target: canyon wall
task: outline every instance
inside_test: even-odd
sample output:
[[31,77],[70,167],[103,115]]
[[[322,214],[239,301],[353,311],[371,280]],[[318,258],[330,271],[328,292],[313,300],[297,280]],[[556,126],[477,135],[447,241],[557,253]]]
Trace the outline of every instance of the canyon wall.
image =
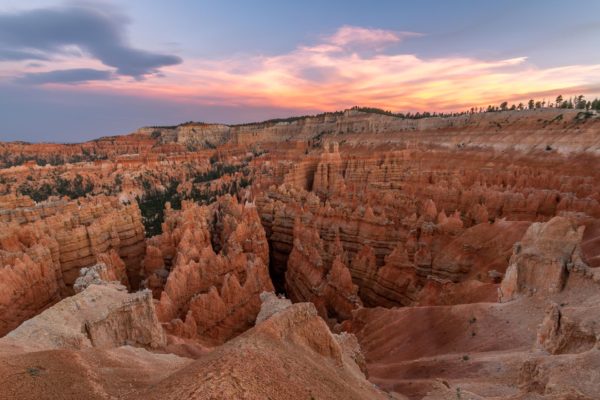
[[[0,143],[0,317],[0,356],[0,373],[14,393],[20,393],[21,374],[11,375],[13,358],[26,372],[31,359],[47,364],[59,356],[61,363],[23,375],[25,379],[69,367],[69,375],[108,397],[181,397],[193,392],[266,397],[285,392],[293,398],[336,398],[376,398],[383,394],[364,379],[363,373],[396,398],[434,399],[451,398],[594,398],[598,380],[598,283],[600,279],[600,161],[600,117],[580,110],[546,109],[410,119],[356,110],[234,126],[195,123],[138,129],[137,133],[74,145]],[[127,377],[108,371],[116,364]],[[132,365],[141,366],[138,379]],[[270,373],[256,376],[257,368]]]
[[[256,201],[270,244],[272,277],[279,290],[293,291],[285,273],[291,264],[297,269],[298,260],[289,261],[291,253],[300,246],[297,226],[307,226],[316,231],[316,235],[303,235],[309,243],[323,243],[322,248],[335,248],[332,243],[338,238],[347,257],[347,265],[363,303],[370,306],[381,305],[441,304],[457,302],[475,302],[493,298],[507,266],[513,244],[519,240],[531,222],[547,220],[558,214],[575,215],[582,221],[591,221],[600,215],[598,192],[594,188],[599,179],[597,172],[585,168],[586,158],[566,165],[559,155],[550,155],[548,160],[535,156],[514,160],[514,154],[491,155],[484,151],[463,152],[459,150],[400,150],[371,153],[364,149],[347,147],[347,156],[336,144],[326,143],[309,189],[306,180],[286,179],[289,174],[296,175],[299,165],[275,174],[271,187],[259,194]],[[325,249],[325,258],[334,259],[335,255]],[[324,266],[321,273],[326,274],[329,267]],[[304,262],[308,271],[311,263]]]
[[78,277],[81,268],[112,259],[123,263],[126,273],[122,280],[133,288],[137,288],[139,284],[139,267],[145,252],[144,230],[137,204],[123,204],[114,198],[101,196],[73,201],[62,200],[32,205],[31,199],[5,196],[3,202],[13,204],[0,212],[1,235],[0,242],[0,281],[2,296],[0,308],[3,317],[0,332],[5,333],[61,298],[73,294],[73,285]]

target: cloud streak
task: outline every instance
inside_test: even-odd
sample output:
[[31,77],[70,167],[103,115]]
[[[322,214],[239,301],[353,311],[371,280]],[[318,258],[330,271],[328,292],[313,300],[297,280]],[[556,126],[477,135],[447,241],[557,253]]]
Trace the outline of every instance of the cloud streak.
[[[567,95],[577,93],[589,95],[597,94],[600,81],[600,64],[563,66],[550,68],[538,68],[525,57],[490,60],[457,56],[438,58],[425,58],[393,50],[404,41],[416,38],[421,34],[350,26],[343,26],[332,35],[324,36],[316,43],[298,46],[290,52],[269,56],[237,56],[224,59],[188,59],[183,64],[158,62],[151,57],[147,59],[128,48],[129,57],[113,50],[110,54],[119,60],[111,61],[106,57],[99,57],[105,65],[114,65],[130,60],[117,70],[123,75],[137,76],[160,67],[166,76],[156,79],[132,81],[116,74],[111,75],[101,68],[102,64],[71,58],[53,63],[55,70],[31,69],[21,79],[34,84],[55,83],[54,89],[72,90],[94,93],[114,93],[166,100],[183,105],[265,108],[282,108],[299,110],[332,110],[358,105],[382,107],[396,111],[417,110],[442,111],[463,110],[475,106],[484,106],[506,100],[517,102],[538,95],[553,93]],[[0,70],[0,76],[10,76],[12,72]]]
[[175,65],[183,62],[179,57],[137,49],[129,44],[125,32],[125,27],[128,21],[114,10],[105,6],[82,4],[62,7],[34,9],[15,13],[0,14],[0,61],[51,60],[63,56],[72,56],[74,48],[107,66],[117,68],[115,73],[140,79],[149,74],[154,74],[162,67]]
[[[374,46],[397,43],[408,38],[397,32],[343,26],[337,33],[309,46],[303,45],[288,53],[272,56],[239,57],[217,60],[188,60],[185,64],[168,69],[168,80],[141,82],[135,87],[135,92],[150,96],[162,96],[178,101],[209,105],[238,105],[295,108],[299,110],[329,110],[358,105],[383,107],[395,110],[463,110],[470,107],[496,104],[505,99],[524,99],[536,93],[559,92],[568,95],[571,90],[597,87],[600,75],[600,65],[574,65],[551,68],[538,68],[523,57],[495,60],[485,60],[458,56],[426,59],[413,54],[392,53],[370,49],[362,51],[352,46],[357,43],[370,43]],[[95,85],[96,90],[117,90],[120,82],[108,82]]]
[[112,79],[112,72],[107,70],[100,70],[88,68],[75,68],[77,69],[59,70],[55,70],[47,72],[28,73],[17,79],[17,82],[28,84],[37,84],[56,83],[73,84],[87,82],[97,80],[104,80],[104,81]]

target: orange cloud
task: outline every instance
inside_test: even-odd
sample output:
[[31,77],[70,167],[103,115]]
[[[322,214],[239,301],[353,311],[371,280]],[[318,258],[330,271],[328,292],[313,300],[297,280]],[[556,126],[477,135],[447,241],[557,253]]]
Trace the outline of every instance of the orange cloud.
[[[526,57],[497,60],[485,60],[464,57],[422,58],[412,54],[388,54],[377,51],[377,46],[401,41],[419,34],[345,26],[312,46],[300,46],[288,53],[274,56],[243,56],[214,60],[187,60],[182,64],[163,68],[164,77],[138,81],[123,77],[107,82],[92,82],[75,86],[68,86],[69,90],[82,90],[117,91],[135,95],[168,98],[174,101],[211,105],[245,105],[294,108],[300,110],[331,110],[357,105],[384,107],[395,111],[410,110],[461,110],[474,106],[484,106],[506,100],[522,101],[536,94],[561,93],[566,96],[577,90],[587,95],[594,95],[585,88],[599,87],[600,65],[572,65],[550,68],[540,68],[528,62]],[[64,60],[70,67],[79,60]],[[367,44],[371,51],[364,51]]]

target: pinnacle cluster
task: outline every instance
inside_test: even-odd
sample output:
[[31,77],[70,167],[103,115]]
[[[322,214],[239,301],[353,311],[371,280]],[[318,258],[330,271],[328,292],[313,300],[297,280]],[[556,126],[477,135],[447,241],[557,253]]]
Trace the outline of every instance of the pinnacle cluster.
[[241,125],[186,123],[178,126],[142,128],[133,133],[76,144],[5,142],[0,144],[0,399],[440,399],[599,399],[600,393],[600,118],[595,113],[575,109],[546,108],[411,119],[356,109],[310,117]]

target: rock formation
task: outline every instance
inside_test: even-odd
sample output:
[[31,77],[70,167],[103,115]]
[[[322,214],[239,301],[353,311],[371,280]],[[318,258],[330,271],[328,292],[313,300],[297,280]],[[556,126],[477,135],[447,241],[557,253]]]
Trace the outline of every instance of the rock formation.
[[[183,396],[192,399],[215,398],[273,398],[284,397],[294,399],[308,398],[331,399],[383,399],[390,398],[367,381],[355,360],[361,360],[360,351],[350,335],[332,335],[312,303],[285,304],[281,306],[272,306],[273,298],[267,302],[278,311],[271,310],[268,317],[248,331],[215,350],[207,357],[198,360],[170,376],[159,385],[142,393],[139,398],[160,399],[177,399]],[[263,370],[268,373],[256,373]]]
[[339,236],[326,248],[315,229],[304,227],[300,219],[296,219],[294,230],[294,245],[289,257],[287,269],[285,276],[286,290],[291,299],[296,302],[309,301],[316,305],[320,315],[325,319],[331,318],[341,320],[350,318],[352,310],[363,306],[357,294],[359,288],[353,284],[351,275],[345,263],[346,257],[340,241]]
[[581,243],[584,226],[577,230],[567,218],[561,217],[556,217],[546,223],[535,223],[529,227],[521,242],[515,244],[514,251],[500,289],[500,301],[513,300],[518,294],[544,294],[560,292],[564,286],[567,278],[568,271],[567,267],[571,262],[572,257],[577,245]]
[[88,347],[110,348],[125,345],[135,345],[153,348],[164,347],[166,343],[164,333],[156,316],[150,291],[144,291],[133,294],[127,293],[126,288],[117,284],[102,285],[92,284],[81,292],[61,301],[30,320],[28,320],[12,331],[3,340],[9,343],[17,342],[38,350],[61,349],[80,349]]
[[0,143],[0,337],[0,398],[252,398],[543,399],[596,399],[599,392],[600,191],[598,114],[549,108],[414,119],[357,110],[239,125],[187,123],[176,126],[143,128],[132,134],[77,144]]
[[242,332],[251,326],[260,308],[260,292],[273,290],[268,273],[268,245],[255,207],[251,204],[238,204],[234,197],[225,196],[209,207],[183,202],[181,211],[168,210],[162,234],[149,240],[149,250],[143,263],[146,286],[151,289],[159,301],[157,309],[160,320],[167,324],[167,330],[175,335],[193,338],[202,338],[208,342],[222,342]]
[[78,293],[82,291],[92,284],[99,285],[103,285],[112,282],[120,283],[128,287],[128,279],[126,273],[125,265],[116,252],[113,250],[109,253],[103,253],[98,256],[100,262],[90,267],[85,268],[85,267],[80,270],[80,275],[75,282],[73,286],[74,291]]
[[78,277],[80,269],[102,262],[115,267],[116,280],[134,287],[139,280],[139,267],[145,248],[144,231],[139,210],[136,204],[124,205],[114,198],[100,197],[68,202],[63,200],[11,208],[2,213],[0,248],[0,285],[1,291],[0,307],[3,317],[0,323],[0,333],[5,333],[60,299],[74,293],[73,285]]

